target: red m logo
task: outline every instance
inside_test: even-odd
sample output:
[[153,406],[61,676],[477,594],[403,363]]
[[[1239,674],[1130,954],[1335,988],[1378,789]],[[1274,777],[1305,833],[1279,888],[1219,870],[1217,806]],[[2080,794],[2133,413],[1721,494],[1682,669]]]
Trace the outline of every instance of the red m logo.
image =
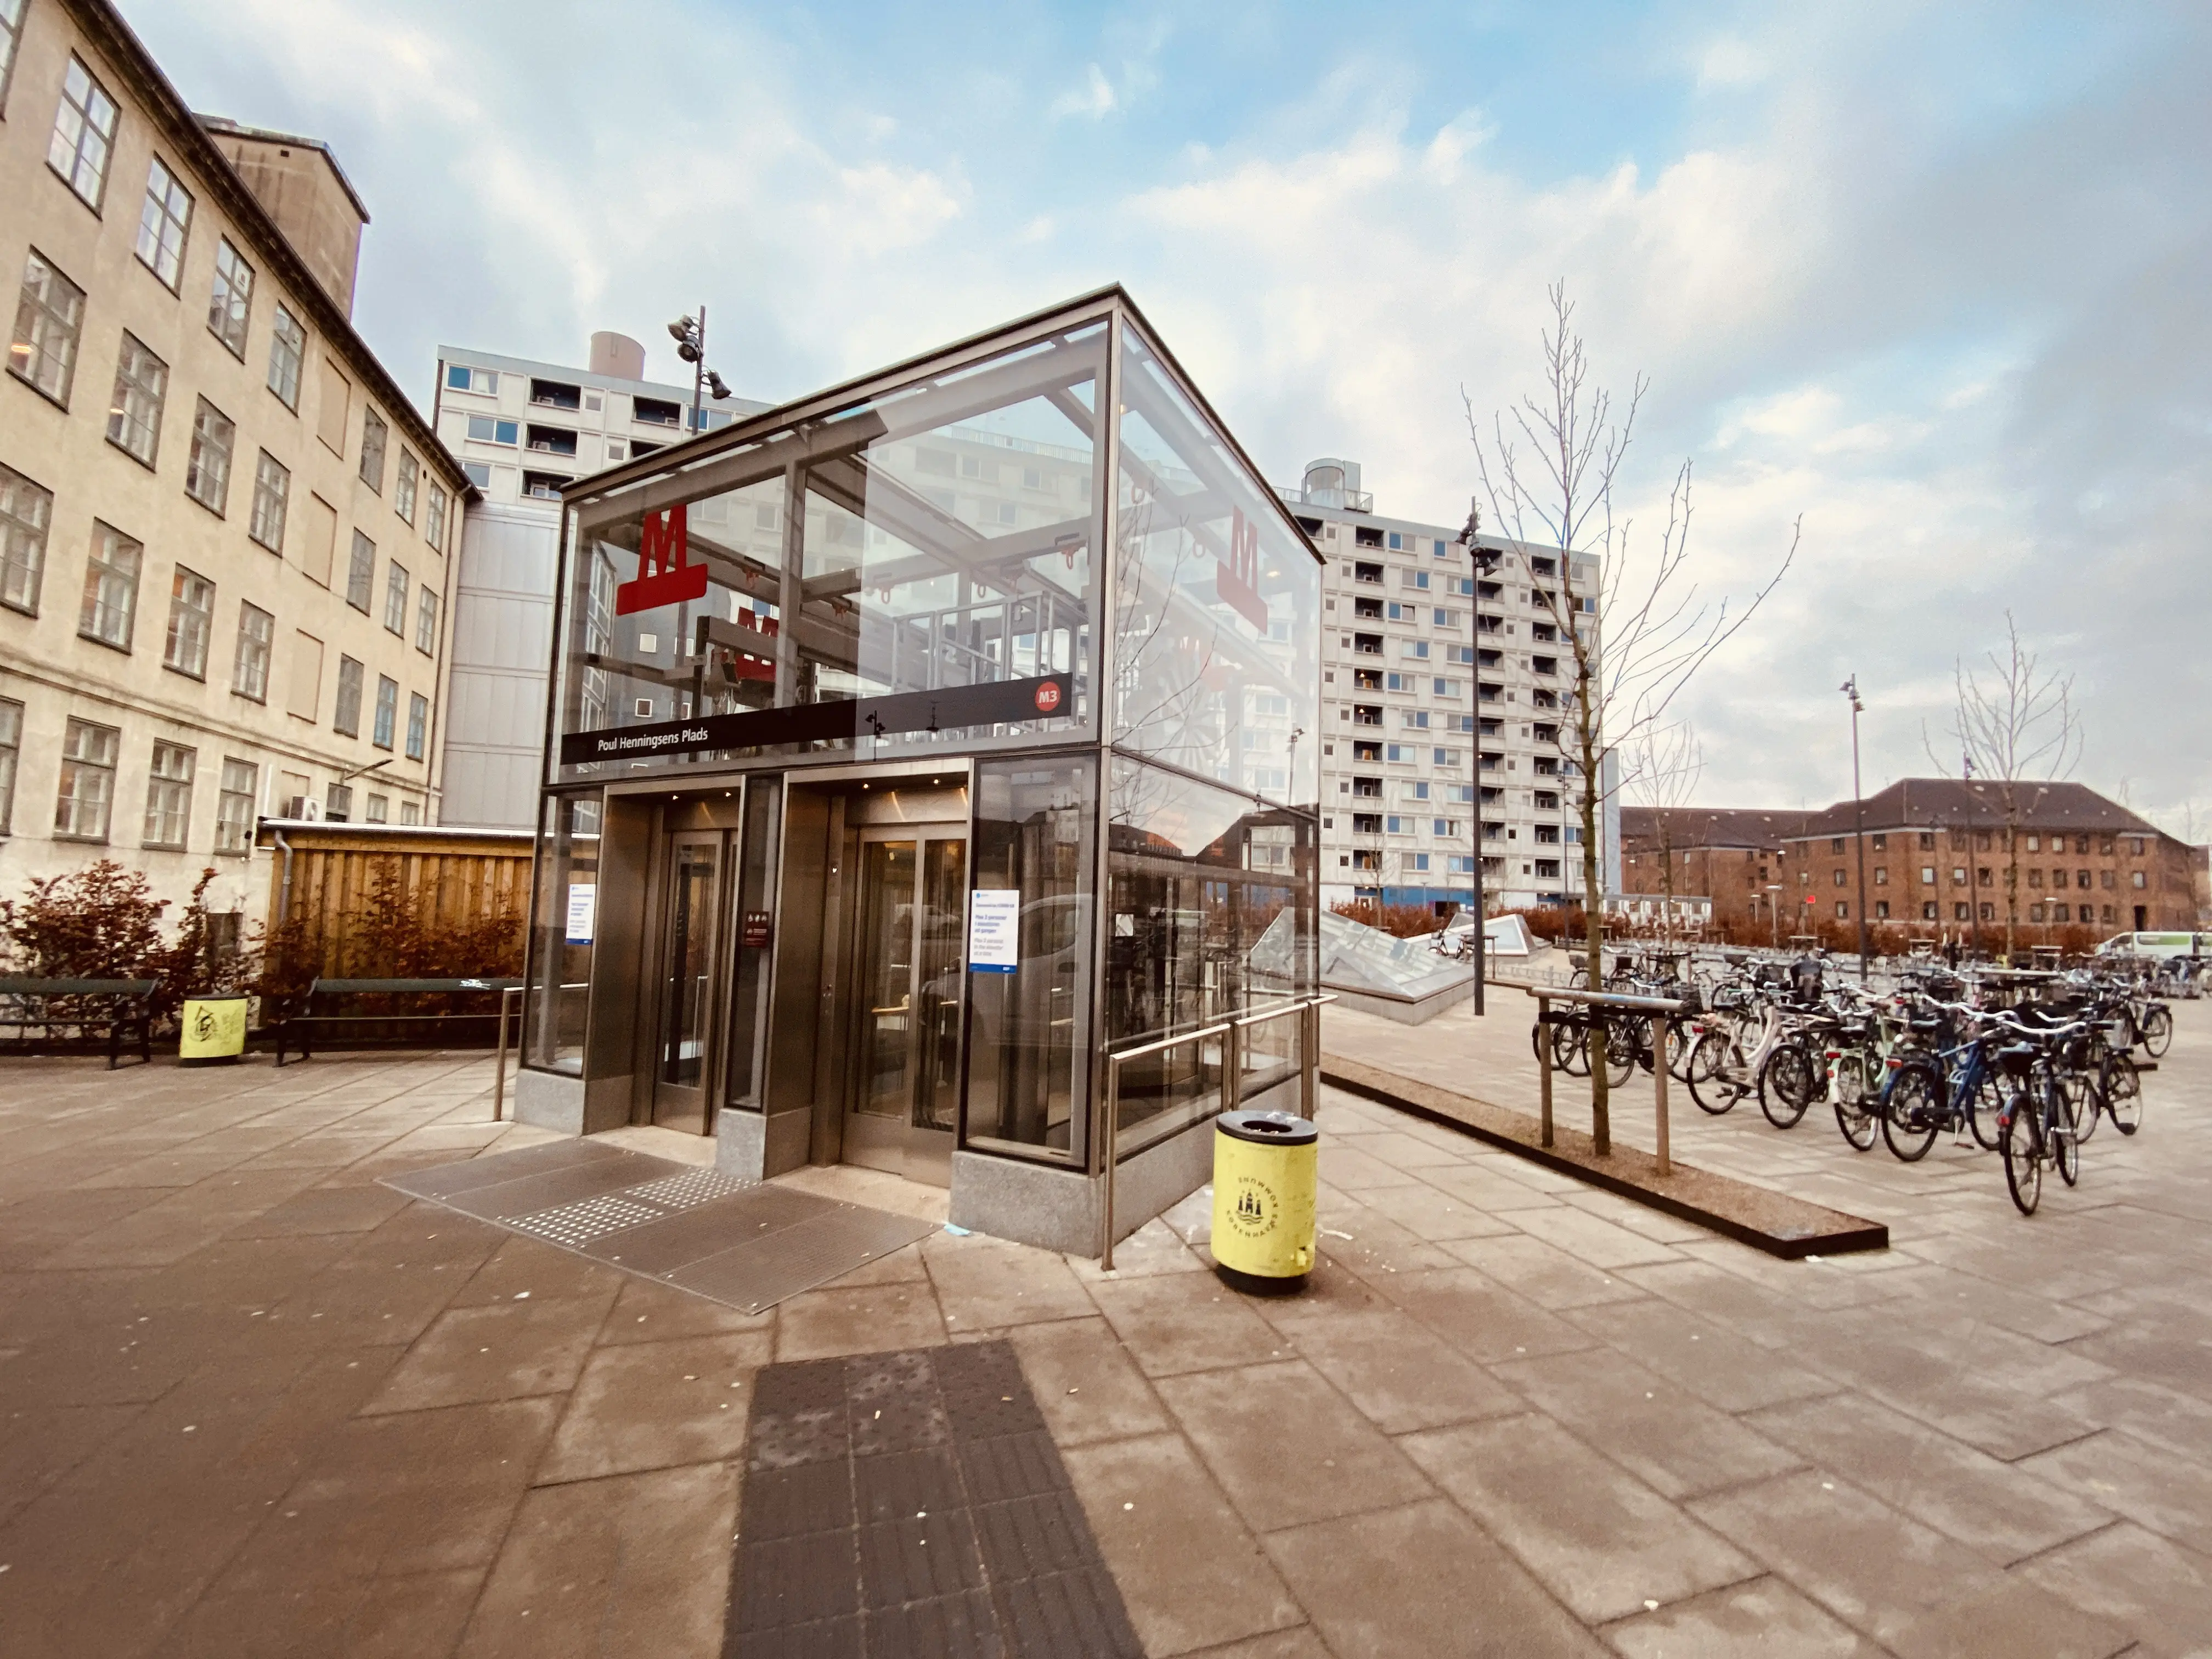
[[688,546],[686,506],[680,502],[659,514],[647,514],[643,520],[638,576],[616,588],[615,614],[626,615],[704,598],[709,579],[706,565],[692,566],[686,562]]
[[1269,630],[1268,608],[1257,590],[1260,566],[1258,527],[1239,511],[1233,513],[1230,540],[1226,556],[1217,566],[1217,595],[1244,617],[1263,635]]

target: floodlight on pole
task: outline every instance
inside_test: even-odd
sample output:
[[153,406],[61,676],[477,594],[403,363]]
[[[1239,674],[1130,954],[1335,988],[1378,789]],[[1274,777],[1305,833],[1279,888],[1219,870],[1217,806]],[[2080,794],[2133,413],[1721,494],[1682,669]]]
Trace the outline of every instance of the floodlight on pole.
[[[1480,786],[1470,786],[1469,814],[1470,838],[1469,876],[1471,887],[1470,948],[1474,973],[1473,1006],[1476,1018],[1486,1014],[1486,906],[1483,895],[1481,805]],[[1473,567],[1480,574],[1494,569],[1503,555],[1497,550],[1484,550],[1480,544],[1480,496],[1470,496],[1470,512],[1456,542],[1466,550]]]
[[1857,904],[1857,936],[1863,985],[1869,979],[1870,962],[1869,925],[1867,913],[1863,805],[1860,765],[1859,721],[1864,707],[1853,674],[1838,689],[1849,698],[1851,716]]

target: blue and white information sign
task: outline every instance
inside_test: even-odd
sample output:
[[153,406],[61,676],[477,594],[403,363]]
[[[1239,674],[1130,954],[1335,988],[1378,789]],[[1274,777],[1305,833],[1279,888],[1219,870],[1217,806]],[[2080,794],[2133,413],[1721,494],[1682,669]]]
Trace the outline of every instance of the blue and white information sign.
[[589,944],[594,941],[596,902],[596,884],[572,884],[568,887],[564,939],[568,944]]
[[1020,894],[1018,890],[977,890],[970,893],[969,967],[974,972],[1013,973],[1018,965]]

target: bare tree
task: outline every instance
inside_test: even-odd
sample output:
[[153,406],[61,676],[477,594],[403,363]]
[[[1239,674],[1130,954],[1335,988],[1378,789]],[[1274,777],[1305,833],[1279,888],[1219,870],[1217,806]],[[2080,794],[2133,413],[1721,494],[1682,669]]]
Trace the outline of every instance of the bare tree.
[[[1492,416],[1488,433],[1462,388],[1480,480],[1498,528],[1511,539],[1500,565],[1528,585],[1536,644],[1559,643],[1570,653],[1560,720],[1535,720],[1539,738],[1559,747],[1579,814],[1585,941],[1593,986],[1601,983],[1604,899],[1599,830],[1605,799],[1621,786],[1617,757],[1650,735],[1711,656],[1743,626],[1786,574],[1798,547],[1802,520],[1794,525],[1788,549],[1771,574],[1741,606],[1702,597],[1691,562],[1692,465],[1684,459],[1670,489],[1666,522],[1655,542],[1632,543],[1631,520],[1616,514],[1615,497],[1647,380],[1637,376],[1622,406],[1606,388],[1591,384],[1584,341],[1573,326],[1574,308],[1561,282],[1547,289],[1552,317],[1541,337],[1544,371],[1539,392]],[[1601,1156],[1611,1152],[1603,1027],[1592,1029],[1593,1146]]]
[[[2080,758],[2084,737],[2072,696],[2073,675],[2042,668],[2039,657],[2023,646],[2014,618],[2008,609],[2004,651],[1985,653],[1984,665],[1968,670],[1962,660],[1954,665],[1955,700],[1951,732],[1967,777],[1990,780],[1997,791],[2004,826],[2004,951],[2008,963],[2014,950],[2018,920],[2021,842],[2024,817],[2051,782],[2064,779]],[[1936,752],[1923,734],[1932,760]]]
[[1620,787],[1654,812],[1662,865],[1662,939],[1669,949],[1674,942],[1675,868],[1673,863],[1674,812],[1689,805],[1703,773],[1703,750],[1691,722],[1686,719],[1641,733],[1625,756]]

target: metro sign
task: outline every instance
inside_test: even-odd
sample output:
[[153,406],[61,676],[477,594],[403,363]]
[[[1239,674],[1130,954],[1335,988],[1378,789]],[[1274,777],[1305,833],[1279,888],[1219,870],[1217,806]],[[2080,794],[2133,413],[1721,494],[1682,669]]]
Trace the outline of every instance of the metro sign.
[[1238,510],[1234,512],[1227,555],[1217,565],[1217,596],[1249,622],[1264,636],[1269,630],[1268,607],[1258,591],[1260,564],[1258,527]]
[[647,514],[643,520],[638,576],[617,586],[614,611],[620,616],[704,599],[709,581],[708,567],[687,563],[688,540],[686,505],[679,502],[659,514]]

